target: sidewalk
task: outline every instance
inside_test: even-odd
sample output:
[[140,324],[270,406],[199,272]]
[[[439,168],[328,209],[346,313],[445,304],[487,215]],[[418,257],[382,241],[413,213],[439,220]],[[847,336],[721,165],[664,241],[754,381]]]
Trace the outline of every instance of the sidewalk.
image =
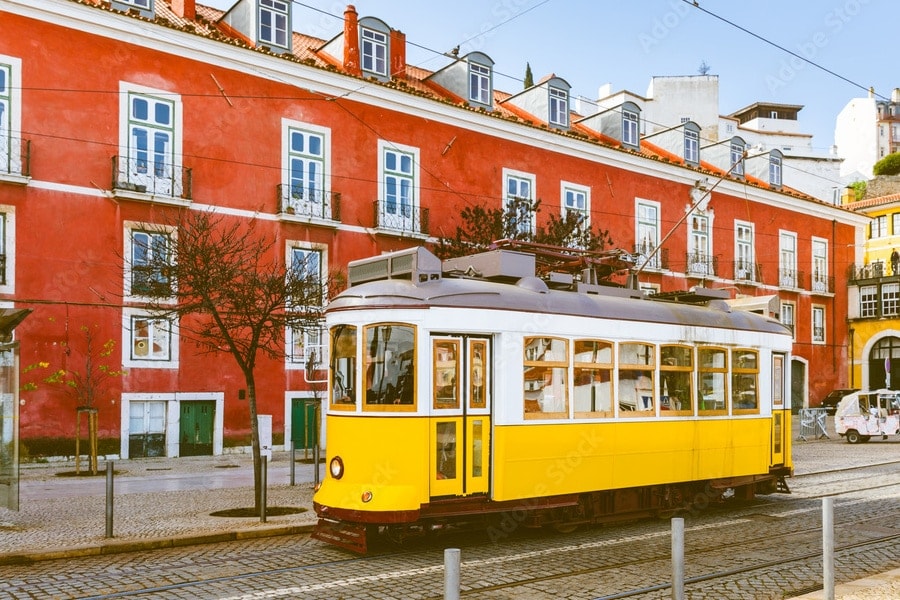
[[[265,524],[257,517],[236,518],[211,516],[211,512],[253,506],[253,473],[251,456],[242,454],[168,459],[162,458],[114,461],[113,538],[106,538],[106,464],[100,463],[101,474],[94,477],[58,476],[74,472],[74,463],[24,464],[21,469],[20,512],[0,508],[0,564],[23,564],[46,559],[93,555],[306,532],[311,531],[316,519],[312,506],[314,472],[311,463],[295,462],[295,486],[290,486],[290,454],[277,451],[268,467],[267,507],[290,507],[307,510],[297,514],[268,517]],[[800,441],[795,417],[793,456],[796,474],[895,460],[900,456],[900,442],[896,440],[851,446],[834,434],[829,418],[829,437]],[[876,600],[900,598],[900,569],[875,577],[837,586],[837,600]],[[799,597],[805,600],[823,599],[822,591]]]

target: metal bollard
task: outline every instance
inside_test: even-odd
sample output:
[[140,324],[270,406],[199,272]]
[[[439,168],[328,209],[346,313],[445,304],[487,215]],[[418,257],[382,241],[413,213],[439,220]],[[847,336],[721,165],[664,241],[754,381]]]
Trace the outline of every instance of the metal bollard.
[[114,480],[114,461],[107,461],[106,478],[106,527],[105,534],[107,538],[112,538],[113,534]]
[[672,518],[672,532],[671,547],[672,557],[672,600],[684,600],[684,518]]
[[267,482],[267,456],[263,455],[261,458],[261,471],[260,508],[260,523],[266,523]]
[[295,444],[293,440],[290,443],[290,486],[295,486],[295,468],[296,464],[295,453]]
[[460,596],[460,549],[445,549],[444,556],[444,568],[445,572],[444,583],[444,600],[459,600]]
[[832,497],[823,498],[822,528],[823,533],[823,600],[835,600],[834,561],[834,522],[833,499]]

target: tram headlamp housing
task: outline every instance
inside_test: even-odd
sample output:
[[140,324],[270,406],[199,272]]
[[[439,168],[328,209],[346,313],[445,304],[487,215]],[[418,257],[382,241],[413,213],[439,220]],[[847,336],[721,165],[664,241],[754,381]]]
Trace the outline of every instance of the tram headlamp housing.
[[331,460],[329,464],[329,469],[331,476],[335,479],[341,479],[344,473],[344,465],[342,459],[338,456],[334,456]]
[[373,497],[373,496],[372,492],[367,490],[368,491],[363,492],[361,496],[361,500],[363,503],[367,503],[371,501]]

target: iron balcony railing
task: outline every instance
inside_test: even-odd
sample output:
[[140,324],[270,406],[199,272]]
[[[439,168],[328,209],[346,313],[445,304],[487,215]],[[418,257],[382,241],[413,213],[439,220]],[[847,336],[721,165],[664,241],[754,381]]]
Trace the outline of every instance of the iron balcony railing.
[[882,278],[887,275],[885,265],[880,263],[870,263],[861,265],[853,264],[849,265],[848,270],[848,279],[852,282],[863,280]]
[[668,248],[663,248],[657,249],[652,244],[644,243],[639,243],[634,245],[633,252],[636,268],[659,270],[667,270],[669,266]]
[[149,158],[135,158],[112,156],[112,189],[119,191],[142,193],[158,197],[166,197],[174,199],[190,200],[192,196],[192,174],[191,169],[183,166],[167,163]]
[[686,266],[686,273],[691,276],[709,277],[718,275],[718,258],[709,254],[701,252],[689,252],[685,254]]
[[277,201],[281,215],[292,215],[303,218],[312,218],[340,222],[340,206],[341,194],[337,192],[327,192],[323,190],[307,189],[287,184],[278,184],[277,189]]
[[779,270],[779,287],[786,289],[800,289],[801,283],[803,276],[803,272],[792,268],[780,267]]
[[30,177],[30,165],[31,141],[24,139],[9,136],[0,140],[0,174],[28,177]]
[[377,228],[402,234],[429,235],[428,209],[412,205],[405,205],[392,201],[378,200],[373,203],[375,215],[375,223]]
[[762,264],[739,260],[734,262],[734,279],[739,282],[762,283]]
[[835,281],[833,276],[828,276],[824,274],[816,272],[813,272],[810,276],[810,284],[809,288],[813,293],[824,294],[834,294]]

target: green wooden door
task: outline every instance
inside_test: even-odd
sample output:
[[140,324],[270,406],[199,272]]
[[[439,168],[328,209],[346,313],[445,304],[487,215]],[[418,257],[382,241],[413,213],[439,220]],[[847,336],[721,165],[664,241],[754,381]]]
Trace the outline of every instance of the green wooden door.
[[180,456],[204,456],[213,454],[213,436],[215,401],[191,401],[181,403],[180,436]]
[[315,448],[318,439],[317,418],[317,401],[313,399],[292,398],[291,424],[292,424],[291,436],[295,449],[300,449],[311,450]]

